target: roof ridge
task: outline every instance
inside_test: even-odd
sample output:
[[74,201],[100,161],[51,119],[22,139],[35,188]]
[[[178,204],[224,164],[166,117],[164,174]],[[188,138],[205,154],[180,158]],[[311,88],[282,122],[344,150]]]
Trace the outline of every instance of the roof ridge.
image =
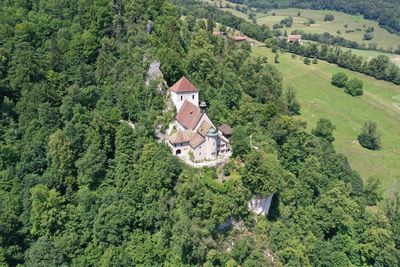
[[198,92],[198,89],[184,76],[182,76],[175,84],[170,87],[171,91],[176,92]]

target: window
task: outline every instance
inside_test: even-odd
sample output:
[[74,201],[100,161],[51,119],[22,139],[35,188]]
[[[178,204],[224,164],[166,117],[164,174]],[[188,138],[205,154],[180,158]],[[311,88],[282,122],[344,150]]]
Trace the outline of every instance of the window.
[[195,99],[195,95],[192,95],[192,99],[194,100]]
[[183,96],[180,96],[180,100],[182,101],[183,100]]

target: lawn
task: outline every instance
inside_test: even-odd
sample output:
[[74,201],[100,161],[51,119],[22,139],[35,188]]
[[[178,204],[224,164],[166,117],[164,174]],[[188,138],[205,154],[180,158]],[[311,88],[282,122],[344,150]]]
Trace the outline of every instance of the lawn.
[[[381,180],[387,196],[400,189],[400,87],[388,82],[380,81],[368,76],[340,68],[335,65],[322,61],[315,65],[304,65],[300,56],[293,60],[290,54],[280,54],[280,63],[275,65],[283,75],[285,87],[291,85],[296,88],[302,111],[301,118],[307,121],[309,129],[313,128],[320,118],[329,118],[336,125],[334,145],[336,149],[348,157],[352,167],[360,173],[364,179],[370,176],[378,176]],[[363,124],[367,120],[377,121],[379,128],[383,134],[382,139],[383,148],[379,151],[370,151],[361,147],[356,139]],[[351,77],[356,77],[364,80],[364,95],[360,97],[352,97],[330,84],[331,75],[339,71],[343,71]],[[272,63],[274,57],[270,49],[263,47],[253,47],[254,56],[267,56]]]
[[[296,29],[309,33],[321,33],[328,32],[332,35],[339,35],[346,39],[358,42],[358,43],[362,44],[364,43],[367,48],[369,43],[375,43],[380,47],[386,49],[396,49],[400,44],[400,36],[390,33],[386,30],[380,27],[377,22],[364,19],[360,16],[355,16],[339,12],[323,10],[311,10],[289,9],[270,10],[267,14],[257,13],[257,24],[265,24],[271,27],[282,19],[288,16],[292,16],[294,20],[292,27],[286,29],[288,33]],[[369,26],[374,26],[374,38],[370,41],[363,40],[364,33]],[[328,22],[324,22],[324,16],[329,13],[335,16],[334,21]],[[304,22],[308,21],[308,19],[313,19],[317,22],[309,26],[303,25]],[[345,30],[352,30],[355,32],[346,33]],[[296,16],[300,10],[301,16]],[[341,32],[341,34],[337,34],[337,30]],[[271,15],[275,12],[275,16]],[[347,28],[344,27],[347,23]]]
[[382,53],[384,52],[366,50],[352,49],[343,48],[343,50],[351,50],[353,54],[355,54],[363,57],[364,59],[369,60],[380,55],[385,55],[389,57],[391,61],[400,66],[400,55],[391,54],[387,53]]

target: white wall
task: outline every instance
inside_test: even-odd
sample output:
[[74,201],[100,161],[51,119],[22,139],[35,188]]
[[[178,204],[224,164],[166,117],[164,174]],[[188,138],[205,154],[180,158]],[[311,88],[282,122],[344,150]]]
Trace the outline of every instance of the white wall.
[[185,100],[187,100],[197,106],[199,105],[199,96],[198,92],[179,93],[178,93],[171,91],[171,99],[175,106],[177,111],[179,111],[181,107]]
[[172,149],[173,153],[173,155],[176,155],[176,152],[178,149],[181,150],[181,154],[177,156],[181,157],[188,158],[189,158],[189,151],[191,151],[191,148],[188,142],[182,143],[183,144],[178,144],[174,145],[168,142],[168,143]]

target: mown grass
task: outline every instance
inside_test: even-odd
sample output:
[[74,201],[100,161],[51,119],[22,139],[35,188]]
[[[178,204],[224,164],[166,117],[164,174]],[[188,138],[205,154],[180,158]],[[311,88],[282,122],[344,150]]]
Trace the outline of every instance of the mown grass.
[[[307,121],[310,129],[314,127],[320,118],[328,118],[337,126],[334,133],[335,139],[334,145],[337,150],[347,156],[352,167],[360,173],[364,179],[370,176],[378,176],[381,180],[387,196],[400,189],[400,87],[385,81],[380,81],[365,75],[340,68],[335,65],[322,61],[314,65],[305,65],[301,57],[292,59],[290,54],[280,54],[280,63],[275,64],[283,76],[285,86],[292,85],[297,91],[298,98],[301,104],[301,118]],[[360,146],[357,140],[357,136],[363,124],[367,120],[377,121],[379,128],[383,134],[382,139],[383,148],[379,151],[370,151]],[[362,79],[364,83],[364,95],[360,97],[352,97],[330,84],[331,76],[340,71],[344,72],[351,77],[356,77]],[[274,56],[270,49],[263,47],[253,47],[254,56],[267,56],[272,64]]]
[[[390,33],[386,30],[380,27],[377,22],[364,19],[360,16],[356,16],[334,11],[322,10],[290,9],[279,9],[269,11],[267,14],[257,13],[257,24],[265,24],[271,27],[282,19],[288,16],[292,16],[294,20],[292,27],[286,29],[288,33],[296,29],[309,33],[321,33],[328,32],[333,35],[338,35],[349,40],[355,41],[368,47],[369,43],[375,43],[379,47],[386,49],[397,49],[400,44],[400,36]],[[368,41],[362,40],[366,29],[371,26],[375,27],[373,40]],[[328,22],[324,22],[324,16],[329,13],[335,16],[334,21]],[[309,26],[303,25],[304,22],[308,21],[308,19],[314,19],[316,23]],[[346,33],[346,30],[353,30],[354,32]],[[301,16],[297,16],[297,12],[301,12]],[[275,16],[271,15],[275,12]],[[344,27],[347,23],[347,28]],[[341,34],[336,33],[340,31]]]

